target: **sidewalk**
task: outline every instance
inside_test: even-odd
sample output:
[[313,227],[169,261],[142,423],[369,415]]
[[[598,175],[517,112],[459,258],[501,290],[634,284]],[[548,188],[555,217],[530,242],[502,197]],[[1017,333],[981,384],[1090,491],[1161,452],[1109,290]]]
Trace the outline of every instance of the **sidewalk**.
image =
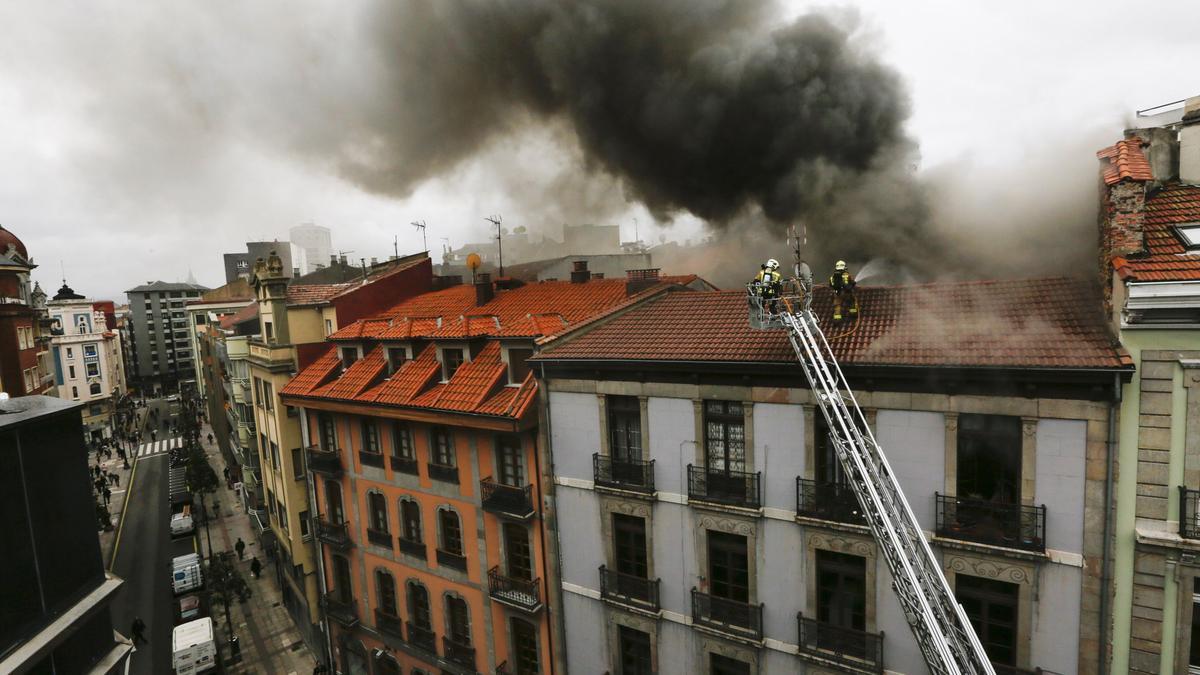
[[[239,569],[252,590],[251,598],[245,603],[233,603],[230,612],[235,634],[239,638],[241,657],[240,662],[231,664],[223,609],[213,609],[223,660],[227,665],[224,672],[232,674],[309,675],[317,663],[307,648],[283,603],[280,591],[271,580],[266,557],[260,549],[249,518],[241,509],[239,497],[222,482],[214,497],[219,505],[219,513],[210,524],[212,544],[216,551],[232,551],[239,536],[247,545]],[[220,477],[226,464],[216,443],[207,443],[207,436],[212,431],[208,424],[203,424],[201,432],[202,443],[213,467]],[[256,555],[263,566],[263,573],[259,579],[254,579],[250,571],[250,561]],[[198,531],[202,550],[207,553],[207,541],[202,526]]]

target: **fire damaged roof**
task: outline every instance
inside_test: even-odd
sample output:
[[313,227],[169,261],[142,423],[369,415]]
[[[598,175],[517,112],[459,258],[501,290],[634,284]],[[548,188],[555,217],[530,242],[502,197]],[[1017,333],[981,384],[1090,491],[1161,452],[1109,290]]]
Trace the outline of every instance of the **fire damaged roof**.
[[1106,185],[1113,185],[1123,180],[1148,181],[1153,179],[1152,169],[1142,150],[1145,143],[1141,138],[1136,137],[1123,140],[1110,147],[1105,148],[1097,152],[1097,157],[1108,162],[1101,174]]
[[[845,365],[1030,369],[1125,369],[1131,365],[1128,355],[1119,348],[1101,312],[1099,296],[1088,284],[1064,278],[1005,281],[943,282],[916,285],[859,288],[860,319],[837,324],[832,321],[832,295],[827,287],[816,288],[813,307],[836,357]],[[600,362],[633,361],[736,363],[795,363],[796,357],[784,330],[755,330],[749,326],[747,302],[743,291],[668,293],[593,329],[559,337],[560,344],[549,344],[535,360]]]
[[1174,226],[1190,223],[1200,223],[1200,186],[1193,185],[1171,184],[1147,196],[1145,204],[1145,219],[1143,227],[1145,250],[1143,255],[1114,258],[1114,268],[1123,279],[1138,281],[1200,281],[1200,251],[1188,252],[1174,230]]
[[[311,400],[324,400],[519,419],[525,415],[536,396],[537,384],[530,374],[521,383],[508,384],[508,368],[501,358],[501,340],[519,338],[529,341],[620,311],[657,293],[698,281],[694,276],[661,278],[657,283],[630,296],[624,279],[606,279],[577,283],[562,281],[533,283],[495,292],[495,297],[477,307],[475,286],[461,285],[416,296],[370,318],[354,322],[329,336],[332,342],[363,344],[367,354],[344,370],[336,349],[328,351],[281,389],[281,396]],[[444,382],[436,346],[438,342],[471,342],[474,356],[460,365],[449,380]],[[406,342],[414,349],[413,357],[389,376],[384,348],[388,342]]]

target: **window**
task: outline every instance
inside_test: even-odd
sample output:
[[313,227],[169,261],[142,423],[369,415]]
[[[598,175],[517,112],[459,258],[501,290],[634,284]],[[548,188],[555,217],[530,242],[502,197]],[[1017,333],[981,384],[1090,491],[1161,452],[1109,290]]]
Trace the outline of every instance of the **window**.
[[450,553],[461,556],[463,555],[463,546],[461,526],[457,513],[450,509],[439,510],[438,516],[441,535],[441,549]]
[[641,410],[639,398],[631,396],[609,396],[606,401],[607,405],[610,446],[610,455],[614,461],[642,460]]
[[528,535],[525,526],[514,523],[504,523],[503,528],[503,534],[505,545],[507,576],[514,579],[529,581],[533,580],[533,566]]
[[814,416],[814,438],[815,480],[821,483],[846,485],[847,480],[835,450],[824,415],[818,411]]
[[1184,247],[1189,250],[1200,249],[1200,223],[1188,223],[1179,225],[1175,229]]
[[710,653],[710,671],[711,675],[750,675],[751,671],[750,664],[733,658],[714,653]]
[[339,525],[345,522],[345,516],[343,507],[341,486],[338,482],[331,480],[325,481],[326,505],[326,511],[329,522],[334,525]]
[[97,357],[97,349],[95,345],[84,345],[84,357]]
[[614,544],[614,555],[617,572],[643,579],[648,578],[648,564],[646,527],[645,518],[616,513],[612,513]]
[[103,404],[92,404],[90,407],[90,414],[94,416],[104,414],[104,408]]
[[410,499],[405,499],[400,502],[400,508],[402,531],[401,537],[411,542],[422,542],[422,532],[420,508],[419,504],[415,501]]
[[408,591],[409,613],[411,622],[421,628],[428,630],[432,629],[428,591],[418,583],[410,581],[407,585]]
[[325,319],[324,324],[325,328],[324,328],[326,336],[330,335],[334,332],[333,328],[332,319]]
[[510,624],[513,646],[513,656],[516,675],[539,675],[538,635],[536,628],[531,624],[519,618],[510,618]]
[[310,535],[310,522],[309,524],[310,516],[309,511],[305,510],[298,513],[301,537],[307,539]]
[[91,395],[100,395],[102,392],[102,385],[99,383],[91,383],[89,386],[89,391]]
[[337,599],[344,603],[350,603],[355,602],[353,591],[351,571],[349,561],[344,557],[340,555],[333,555],[333,580],[334,585],[333,592]]
[[75,379],[76,375],[75,366],[71,365],[68,368],[68,379]]
[[289,531],[288,515],[284,503],[281,501],[277,501],[278,522],[284,531]]
[[356,347],[342,347],[340,350],[340,354],[343,370],[348,368],[355,363],[358,357],[358,352]]
[[962,605],[991,661],[995,664],[1016,666],[1016,649],[1019,591],[1019,585],[961,574],[956,577],[956,597]]
[[747,542],[747,537],[709,530],[707,534],[710,592],[712,596],[743,602],[749,602],[749,584]]
[[254,395],[253,396],[255,402],[255,406],[261,408],[263,404],[263,397],[261,388],[262,380],[256,377],[253,380]]
[[270,514],[273,516],[276,512],[276,505],[273,493],[269,488],[265,490],[266,494],[266,500]]
[[318,423],[321,447],[325,452],[333,452],[337,450],[337,436],[335,424],[333,418],[328,414],[323,412],[318,414]]
[[31,368],[24,371],[24,378],[25,390],[27,393],[33,391],[36,385],[36,368]]
[[653,671],[651,665],[651,644],[650,637],[647,633],[620,624],[618,631],[618,644],[620,659],[619,675],[652,675]]
[[293,477],[298,480],[305,478],[305,468],[304,464],[303,453],[300,448],[293,448],[291,451],[291,457],[293,472]]
[[522,384],[531,370],[527,362],[533,355],[533,349],[508,349],[508,371],[510,384]]
[[270,411],[274,409],[273,396],[273,389],[272,384],[266,381],[262,381],[262,388],[264,402],[263,405],[266,410]]
[[523,460],[523,455],[519,436],[503,435],[496,438],[496,449],[499,481],[503,484],[518,487],[524,487]]
[[278,444],[270,440],[269,445],[270,456],[271,455],[272,466],[275,471],[278,471],[280,466],[280,457]]
[[392,432],[392,452],[394,456],[406,459],[415,459],[415,455],[413,447],[411,431],[405,423],[398,421],[393,423]]
[[865,558],[857,556],[819,549],[816,553],[817,575],[817,620],[836,627],[865,631],[866,602],[865,573]]
[[445,601],[449,636],[451,641],[459,645],[471,646],[471,639],[468,606],[464,599],[452,596],[448,596]]
[[398,608],[395,581],[391,574],[383,570],[376,571],[376,584],[378,599],[378,608],[383,612],[391,616],[398,616]]
[[744,410],[740,402],[709,400],[704,403],[706,466],[710,472],[742,472],[746,470],[745,461]]
[[383,494],[376,492],[371,492],[367,495],[369,519],[369,528],[377,532],[384,533],[389,533],[386,499]]
[[275,336],[274,337],[273,323],[269,321],[264,321],[264,331],[265,337],[267,342],[274,342]]
[[86,373],[88,377],[97,377],[100,375],[99,364],[94,362],[90,363],[86,363],[85,366]]
[[66,351],[66,356],[68,359],[73,358],[73,348],[67,346]]
[[[72,398],[77,400],[79,398],[78,387],[74,386],[73,385],[71,389],[72,393]],[[32,387],[29,388],[32,389]]]
[[448,429],[444,427],[432,427],[431,431],[432,439],[432,444],[434,452],[433,463],[438,465],[450,467],[455,466],[455,456],[452,438]]
[[957,497],[962,498],[1010,504],[1020,504],[1021,465],[1022,445],[1020,419],[1016,417],[970,414],[961,414],[959,418],[957,437]]
[[1189,663],[1190,671],[1193,672],[1200,668],[1200,577],[1194,577],[1193,582],[1192,609],[1192,615],[1190,637]]
[[462,365],[464,358],[464,354],[462,349],[454,349],[442,348],[443,381],[447,381],[451,379],[456,371]]
[[388,367],[388,371],[389,375],[399,371],[407,358],[406,349],[402,347],[392,347],[387,349]]
[[371,419],[363,419],[361,422],[362,444],[362,451],[377,455],[381,453],[379,438],[378,429],[375,421]]

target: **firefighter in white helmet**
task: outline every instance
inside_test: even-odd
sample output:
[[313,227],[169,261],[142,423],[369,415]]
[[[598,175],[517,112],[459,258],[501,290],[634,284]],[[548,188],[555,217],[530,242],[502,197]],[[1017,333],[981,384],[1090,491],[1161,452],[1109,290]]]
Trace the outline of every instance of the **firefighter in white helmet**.
[[838,260],[835,265],[835,270],[830,279],[830,286],[834,292],[833,303],[833,321],[841,321],[843,317],[843,309],[845,308],[850,316],[856,317],[858,313],[858,305],[855,290],[856,282],[853,276],[847,269],[846,261]]
[[769,259],[762,266],[755,279],[755,284],[764,309],[771,313],[775,313],[777,301],[782,288],[782,276],[779,272],[779,262],[774,259]]

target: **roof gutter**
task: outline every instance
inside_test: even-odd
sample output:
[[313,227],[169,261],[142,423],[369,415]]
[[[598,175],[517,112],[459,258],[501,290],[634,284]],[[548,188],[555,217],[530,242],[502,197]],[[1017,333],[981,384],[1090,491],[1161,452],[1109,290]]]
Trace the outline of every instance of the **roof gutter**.
[[[529,361],[552,365],[572,365],[580,367],[590,367],[599,365],[627,364],[640,366],[679,367],[693,368],[698,366],[740,368],[751,366],[777,368],[781,366],[795,366],[797,362],[769,361],[722,361],[698,360],[632,359],[568,359],[540,358],[536,356]],[[1133,373],[1135,369],[1131,366],[1089,368],[1085,367],[1021,366],[1012,365],[1000,366],[979,365],[917,364],[893,364],[849,363],[842,366],[847,369],[891,369],[1017,371],[1098,373]]]

